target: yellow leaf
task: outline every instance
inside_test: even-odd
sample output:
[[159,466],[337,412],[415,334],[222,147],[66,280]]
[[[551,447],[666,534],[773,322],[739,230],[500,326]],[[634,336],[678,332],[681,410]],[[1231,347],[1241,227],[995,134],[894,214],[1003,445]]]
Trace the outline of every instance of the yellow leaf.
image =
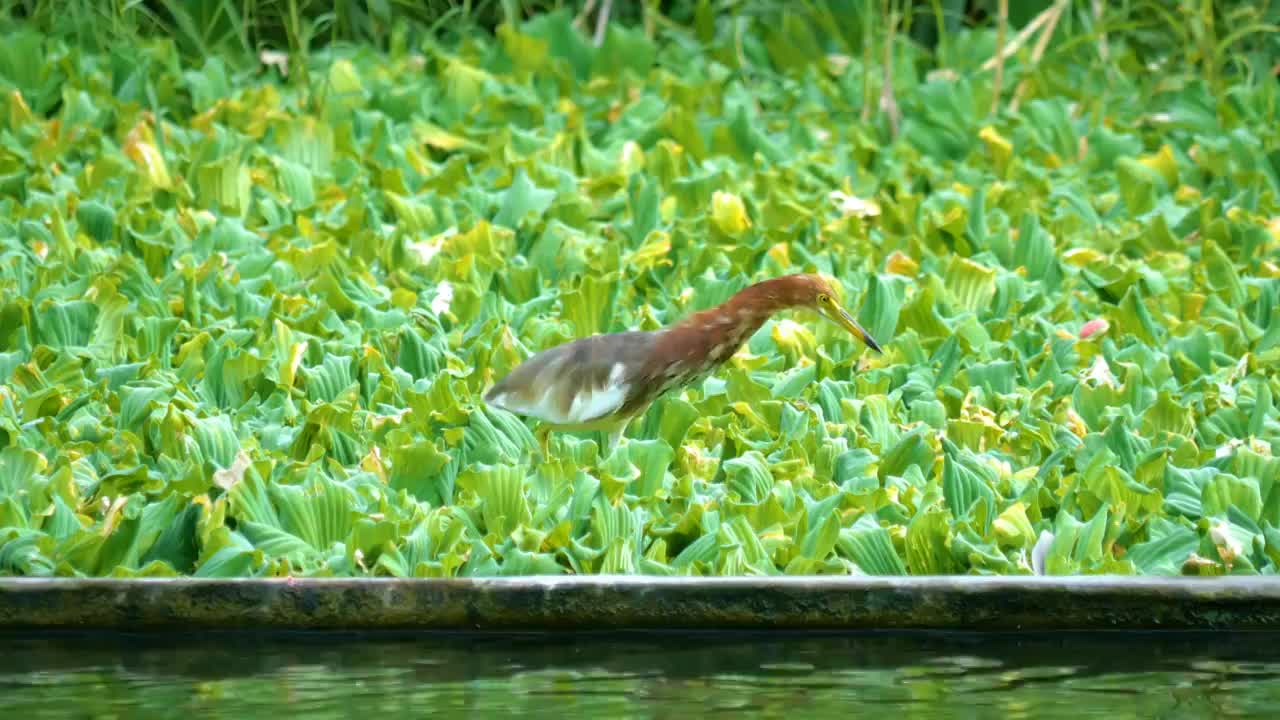
[[1178,185],[1178,170],[1177,163],[1169,144],[1165,144],[1155,153],[1137,158],[1139,162],[1160,174],[1170,188]]
[[413,292],[405,288],[399,287],[392,290],[391,295],[391,302],[396,307],[405,310],[412,308],[416,303],[417,299],[417,295]]
[[331,65],[328,75],[329,82],[334,92],[338,95],[349,95],[361,93],[362,85],[358,72],[351,61],[344,59],[340,59]]
[[129,498],[125,495],[121,495],[113,501],[106,497],[101,498],[104,512],[104,518],[100,534],[104,537],[110,536],[118,525],[121,520],[121,514],[123,509]]
[[140,122],[129,132],[124,145],[124,150],[127,156],[144,171],[153,186],[163,189],[170,189],[173,183],[164,160],[154,143],[154,134],[145,120]]
[[572,541],[572,521],[566,519],[557,524],[552,530],[544,539],[539,549],[540,552],[552,552],[560,548],[564,548],[569,547]]
[[35,122],[35,118],[20,91],[15,89],[9,93],[9,125],[11,129],[16,129],[24,125]]
[[1068,407],[1066,411],[1068,424],[1068,429],[1074,434],[1082,438],[1089,433],[1087,424],[1082,417],[1078,414],[1074,408]]
[[1024,547],[1034,544],[1035,534],[1026,513],[1025,505],[1020,502],[1015,502],[1003,511],[993,523],[993,529],[998,540],[1003,546]]
[[895,250],[890,256],[886,263],[886,270],[891,273],[908,277],[914,277],[919,271],[919,264],[913,259],[900,252]]
[[1002,176],[1006,174],[1013,150],[1011,142],[1002,136],[991,126],[986,126],[980,131],[979,136],[986,146],[988,151],[992,155],[994,164],[998,173]]
[[526,73],[541,71],[547,65],[549,54],[549,45],[546,40],[522,33],[508,23],[504,23],[496,29],[496,34],[502,43],[507,54],[512,59],[514,67]]
[[442,73],[445,81],[447,97],[464,108],[471,108],[479,99],[483,85],[494,80],[493,76],[482,70],[455,59],[449,59],[446,64]]
[[190,122],[191,127],[206,133],[212,133],[214,124],[220,117],[228,103],[225,99],[219,99],[208,109],[192,118]]
[[1206,301],[1206,296],[1199,293],[1185,292],[1180,294],[1182,317],[1187,320],[1199,320]]
[[785,242],[781,242],[772,246],[767,252],[767,256],[783,267],[790,267],[791,263],[789,248],[789,244]]
[[725,234],[734,237],[741,236],[751,225],[751,221],[747,213],[744,203],[740,197],[734,194],[721,191],[717,191],[713,194],[712,203],[712,221],[716,228]]
[[1103,253],[1091,248],[1078,248],[1066,251],[1063,255],[1063,259],[1069,264],[1076,267],[1083,267],[1105,261],[1106,257]]
[[625,176],[629,176],[644,169],[645,163],[645,155],[639,144],[632,140],[629,140],[624,143],[620,153],[620,170]]
[[639,271],[643,271],[657,267],[673,265],[667,257],[671,249],[671,243],[667,233],[660,231],[653,231],[646,237],[645,244],[628,255],[627,264]]
[[775,323],[772,329],[771,336],[779,350],[789,357],[793,362],[801,357],[807,357],[816,352],[817,343],[814,334],[808,327],[799,324],[789,319],[783,318]]
[[451,151],[462,149],[475,150],[481,148],[477,144],[467,139],[449,132],[431,123],[421,122],[415,124],[413,128],[416,138],[421,143],[440,150]]
[[750,403],[739,401],[731,404],[730,406],[733,410],[749,420],[749,423],[757,426],[768,427],[769,423],[760,415],[755,410]]
[[374,445],[366,455],[360,462],[360,468],[365,471],[374,474],[385,485],[388,481],[388,474],[378,446]]
[[660,203],[659,209],[661,218],[664,223],[669,223],[673,221],[678,207],[678,199],[674,196],[666,196]]

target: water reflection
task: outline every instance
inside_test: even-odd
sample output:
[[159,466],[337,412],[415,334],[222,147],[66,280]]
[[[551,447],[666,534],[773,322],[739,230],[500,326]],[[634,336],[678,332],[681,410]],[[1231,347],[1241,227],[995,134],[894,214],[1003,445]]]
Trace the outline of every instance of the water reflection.
[[428,713],[469,716],[682,717],[689,715],[791,717],[847,716],[858,712],[893,713],[892,720],[917,717],[998,718],[1091,717],[1247,717],[1273,710],[1280,698],[1280,636],[1269,634],[958,635],[954,634],[754,635],[675,634],[466,636],[450,635],[201,634],[162,636],[0,636],[0,690],[8,717],[256,717],[276,713],[310,717],[420,717]]

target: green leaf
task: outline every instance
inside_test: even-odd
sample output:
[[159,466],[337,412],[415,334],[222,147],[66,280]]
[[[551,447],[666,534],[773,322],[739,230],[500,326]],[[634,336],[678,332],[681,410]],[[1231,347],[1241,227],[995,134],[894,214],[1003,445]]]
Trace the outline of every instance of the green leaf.
[[[250,521],[242,524],[239,529],[254,547],[268,557],[285,559],[298,564],[318,561],[320,554],[318,550],[301,538],[280,528]],[[220,557],[216,555],[209,562],[227,563],[244,562],[229,555]],[[218,577],[221,569],[216,565],[205,572],[205,576]]]
[[833,514],[829,514],[821,521],[811,526],[809,532],[802,538],[798,549],[800,558],[816,561],[823,560],[832,552],[840,538],[841,529],[838,517]]
[[282,192],[288,200],[290,208],[296,211],[304,211],[312,207],[316,202],[313,177],[310,170],[306,166],[283,159],[276,159],[275,164]]
[[1224,473],[1214,477],[1203,486],[1201,500],[1203,516],[1212,517],[1225,514],[1229,509],[1233,509],[1256,522],[1260,517],[1262,509],[1262,499],[1258,482],[1251,478],[1240,478]]
[[1056,262],[1055,250],[1052,238],[1041,226],[1035,214],[1027,211],[1022,217],[1018,238],[1015,243],[1013,260],[1016,267],[1022,267],[1026,269],[1028,277],[1034,280],[1045,280]]
[[1081,522],[1069,512],[1059,512],[1055,520],[1053,540],[1046,558],[1046,573],[1052,575],[1074,574],[1096,572],[1102,569],[1106,551],[1104,545],[1109,515],[1105,507],[1096,513],[1086,522]]
[[944,280],[944,284],[951,299],[958,307],[970,312],[978,313],[989,307],[996,290],[996,271],[973,261],[959,256],[953,256],[947,268]]
[[950,512],[942,509],[935,509],[919,513],[908,525],[905,539],[906,561],[907,566],[913,575],[940,575],[953,574],[959,570],[953,560],[953,554],[951,550],[951,537]]
[[1259,379],[1254,384],[1257,390],[1254,406],[1250,416],[1248,430],[1251,437],[1262,437],[1268,420],[1274,418],[1275,409],[1271,389],[1268,383]]
[[721,466],[725,473],[727,486],[747,503],[760,503],[770,494],[774,486],[774,480],[765,457],[757,451],[752,450],[739,457],[725,461]]
[[114,240],[116,219],[114,210],[99,202],[90,200],[80,203],[76,210],[76,218],[84,232],[100,244],[105,244]]
[[388,484],[395,490],[406,490],[418,500],[437,506],[447,504],[453,501],[453,479],[444,472],[452,458],[437,447],[435,443],[420,439],[410,441],[402,435],[395,435],[399,442],[394,443],[388,457],[391,470]]
[[989,483],[988,475],[982,471],[968,452],[960,449],[946,439],[943,444],[945,448],[942,485],[943,493],[946,503],[954,518],[960,520],[969,518],[976,502],[985,501],[988,507],[994,507],[996,496]]
[[271,485],[269,491],[282,523],[282,527],[301,539],[317,551],[326,551],[336,544],[346,542],[354,524],[354,497],[345,487],[320,475],[315,475],[308,486],[288,485]]
[[86,348],[90,343],[97,320],[98,308],[94,303],[81,300],[50,304],[36,312],[36,341],[45,344],[54,349],[67,350]]
[[883,346],[893,340],[897,329],[902,308],[902,298],[887,279],[878,274],[872,274],[869,279],[869,285],[857,318],[860,324]]
[[851,560],[865,573],[871,575],[907,575],[907,568],[895,550],[887,529],[878,525],[870,515],[863,515],[853,526],[840,531],[837,546],[840,552]]
[[[194,570],[199,555],[197,529],[200,513],[199,505],[191,504],[184,508],[164,526],[159,535],[142,556],[140,562],[144,564],[156,561],[165,563],[178,573],[189,574]],[[177,500],[176,496],[169,496]]]
[[882,480],[887,477],[902,476],[912,467],[916,467],[925,473],[930,473],[936,457],[934,451],[925,438],[925,431],[917,430],[903,436],[884,456],[880,466],[879,475]]
[[665,485],[667,469],[676,456],[668,443],[660,439],[653,440],[629,440],[622,450],[622,459],[636,467],[639,473],[632,487],[632,491],[639,497],[651,497]]
[[1118,187],[1128,211],[1135,216],[1147,213],[1154,207],[1158,195],[1166,190],[1166,184],[1159,172],[1132,158],[1123,157],[1116,159],[1116,169],[1118,177]]
[[1132,546],[1126,555],[1144,575],[1181,575],[1182,568],[1190,556],[1199,547],[1200,541],[1194,530],[1162,520],[1158,532],[1153,529],[1151,540]]
[[612,23],[607,28],[604,41],[594,59],[592,69],[594,74],[610,77],[629,71],[639,77],[645,77],[656,58],[657,49],[640,29],[631,29]]
[[531,513],[524,490],[524,474],[518,466],[479,465],[460,474],[458,478],[459,486],[478,496],[485,528],[500,537],[507,537],[519,526],[531,521]]
[[534,185],[524,168],[517,168],[510,186],[503,194],[500,210],[493,220],[494,224],[516,229],[531,215],[541,217],[551,205],[556,196],[555,191],[541,189]]

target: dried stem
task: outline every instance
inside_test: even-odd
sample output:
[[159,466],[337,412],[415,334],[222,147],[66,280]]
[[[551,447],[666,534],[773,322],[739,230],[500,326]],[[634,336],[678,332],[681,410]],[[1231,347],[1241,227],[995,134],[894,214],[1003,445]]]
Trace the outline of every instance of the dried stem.
[[1104,28],[1099,32],[1098,45],[1099,55],[1104,62],[1109,59],[1109,50],[1105,28],[1102,23],[1104,9],[1102,0],[1092,0],[1092,7],[1095,23]]
[[861,122],[865,123],[870,120],[872,102],[871,75],[873,52],[873,38],[870,20],[863,20],[863,55],[862,62],[863,88],[862,109],[860,115]]
[[[1013,40],[999,50],[997,54],[983,64],[981,70],[986,71],[994,69],[998,63],[1014,53],[1043,25],[1047,22],[1053,8],[1051,7],[1043,11],[1015,36]],[[997,42],[998,47],[1004,42]]]
[[[992,99],[991,114],[995,114],[999,106],[1002,90],[1005,54],[1000,52],[995,68],[995,74]],[[1008,24],[1008,0],[999,0],[997,47],[1001,48],[1005,47]]]
[[586,0],[581,10],[575,18],[572,25],[579,30],[586,26],[587,18],[594,8],[596,0]]
[[611,11],[612,0],[603,0],[597,19],[593,42],[596,47],[600,47],[603,42]]
[[[1058,23],[1070,0],[1060,0],[1045,11],[1051,14],[1033,50],[1030,60],[1032,66],[1037,65],[1042,58]],[[1028,77],[1020,81],[1010,105],[1010,110],[1015,113],[1019,106],[1020,100],[1027,88],[1030,78]]]
[[745,18],[734,16],[735,27],[734,34],[734,43],[735,53],[739,64],[738,69],[741,71],[746,71],[748,65],[745,55],[743,40],[743,30],[745,26]]
[[893,90],[893,50],[895,42],[898,17],[896,10],[890,10],[888,14],[888,26],[885,39],[883,69],[883,75],[879,105],[881,111],[886,113],[890,122],[891,137],[896,138],[899,132],[900,112]]

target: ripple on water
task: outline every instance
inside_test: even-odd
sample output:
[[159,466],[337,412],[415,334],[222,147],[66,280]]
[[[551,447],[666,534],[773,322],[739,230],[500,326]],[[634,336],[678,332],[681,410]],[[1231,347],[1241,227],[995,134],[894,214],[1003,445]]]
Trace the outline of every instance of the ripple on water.
[[1271,711],[1280,697],[1280,663],[1268,657],[1271,647],[1217,638],[1218,656],[1206,657],[1203,643],[1158,647],[1162,640],[1102,644],[1058,638],[1050,642],[979,643],[903,638],[852,639],[835,637],[731,642],[682,642],[670,640],[519,643],[452,641],[244,644],[239,660],[223,646],[95,648],[91,645],[22,645],[22,652],[0,656],[0,684],[9,717],[48,718],[79,714],[125,717],[251,717],[279,713],[311,717],[416,717],[435,711],[483,717],[635,716],[666,717],[706,713],[729,716],[850,715],[860,711],[927,717],[1071,718],[1234,717]]

